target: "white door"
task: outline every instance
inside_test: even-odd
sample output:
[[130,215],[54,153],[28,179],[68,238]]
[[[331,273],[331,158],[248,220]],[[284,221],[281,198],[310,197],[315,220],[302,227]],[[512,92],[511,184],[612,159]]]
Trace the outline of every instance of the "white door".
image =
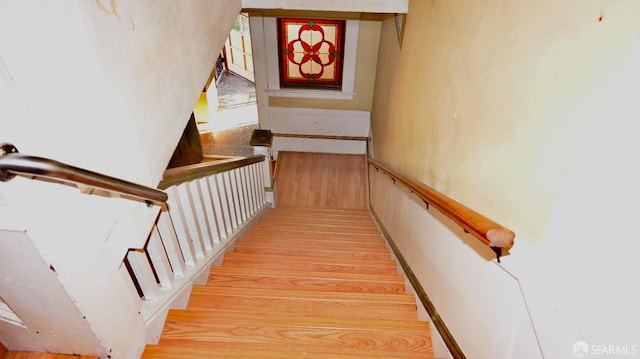
[[237,18],[225,44],[225,55],[227,66],[229,70],[254,83],[253,60],[251,46],[251,40],[249,26],[249,18],[247,14],[241,12]]

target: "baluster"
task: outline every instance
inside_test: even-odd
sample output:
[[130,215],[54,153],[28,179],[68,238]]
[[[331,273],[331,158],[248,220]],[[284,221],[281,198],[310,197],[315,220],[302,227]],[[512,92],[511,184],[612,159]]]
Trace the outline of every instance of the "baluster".
[[[262,207],[266,202],[265,180],[263,171],[265,170],[263,166],[262,168],[259,163],[257,164],[256,164],[258,171],[259,176],[258,177],[258,182],[260,198],[260,207]],[[271,176],[269,173],[269,177]]]
[[197,259],[204,258],[204,246],[199,235],[197,226],[189,198],[189,194],[187,188],[187,184],[181,184],[173,187],[177,206],[179,210],[179,215],[184,226],[184,234],[192,243]]
[[163,209],[160,214],[157,227],[171,265],[173,272],[175,276],[184,276],[185,266],[193,267],[195,263],[195,254],[190,241],[180,242],[176,233],[170,212],[167,210]]
[[235,184],[234,176],[232,176],[232,171],[228,171],[223,173],[225,181],[225,191],[229,200],[231,210],[233,227],[235,229],[239,227],[241,219],[239,213],[239,207],[237,193],[237,188]]
[[248,165],[250,166],[247,166],[245,171],[247,172],[247,180],[248,196],[250,200],[249,202],[250,204],[250,216],[252,216],[257,210],[255,199],[255,186],[254,175],[252,165]]
[[218,226],[216,222],[216,218],[212,202],[212,198],[209,185],[206,176],[198,180],[198,184],[201,196],[201,200],[204,214],[204,218],[209,236],[213,242],[213,244],[220,244],[220,235],[218,231]]
[[165,251],[157,226],[154,226],[147,244],[146,249],[150,259],[152,268],[154,269],[158,280],[161,287],[168,288],[172,286],[174,275],[171,268],[167,254]]
[[242,189],[244,198],[245,206],[245,219],[251,218],[252,209],[250,199],[249,181],[247,169],[247,166],[243,166],[245,167],[239,168],[241,176],[240,177],[242,181]]
[[143,249],[134,249],[128,251],[127,257],[135,278],[141,290],[145,300],[153,300],[158,297],[159,287],[147,257],[147,255]]
[[246,205],[244,195],[243,183],[242,176],[242,172],[240,168],[232,170],[232,175],[235,180],[236,189],[235,194],[237,195],[239,206],[239,219],[240,223],[245,223],[247,218],[246,213]]
[[230,233],[230,229],[227,226],[227,221],[223,212],[223,203],[220,197],[217,181],[215,175],[211,175],[206,179],[209,190],[212,207],[213,211],[215,215],[215,221],[219,236],[222,241],[228,238],[228,230]]
[[223,174],[216,174],[212,177],[212,181],[215,185],[216,190],[215,192],[218,196],[220,208],[222,212],[222,216],[224,221],[225,226],[225,230],[228,238],[228,234],[232,233],[233,229],[231,214],[231,210],[225,188],[224,178]]
[[212,251],[212,240],[206,224],[207,220],[204,211],[201,190],[198,179],[187,183],[188,202],[191,210],[192,223],[195,227],[195,233],[198,237],[200,242],[204,247],[205,253]]
[[261,203],[260,202],[260,198],[259,177],[260,175],[258,171],[259,167],[258,168],[259,162],[258,164],[254,164],[250,166],[253,176],[252,184],[254,195],[254,200],[256,212],[262,207]]

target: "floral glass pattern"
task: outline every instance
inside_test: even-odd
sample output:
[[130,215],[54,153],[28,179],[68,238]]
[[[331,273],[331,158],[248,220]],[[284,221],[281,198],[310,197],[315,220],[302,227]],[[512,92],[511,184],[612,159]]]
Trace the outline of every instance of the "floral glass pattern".
[[316,20],[283,18],[279,20],[280,75],[280,82],[282,87],[317,87],[340,88],[342,83],[342,71],[345,21],[341,20]]

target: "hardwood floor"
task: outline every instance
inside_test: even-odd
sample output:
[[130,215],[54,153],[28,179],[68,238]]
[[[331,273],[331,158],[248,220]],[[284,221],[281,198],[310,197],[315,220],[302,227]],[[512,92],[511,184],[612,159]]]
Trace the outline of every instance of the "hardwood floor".
[[417,321],[415,298],[405,292],[404,278],[396,273],[396,266],[375,227],[368,211],[278,207],[267,212],[236,246],[235,252],[226,255],[221,267],[212,268],[207,285],[194,287],[187,310],[170,310],[159,344],[147,346],[142,358],[429,358],[433,357],[428,322]]
[[364,155],[310,153],[281,151],[278,155],[277,182],[277,205],[300,207],[346,209],[367,209],[366,190],[366,165]]
[[[34,352],[7,352],[4,356],[4,358],[1,354],[0,359],[100,359],[95,356],[67,355],[63,354],[57,354]],[[0,354],[3,352],[0,349]]]
[[36,352],[24,352],[8,351],[1,342],[0,345],[0,359],[99,359],[98,357],[94,356],[68,355]]

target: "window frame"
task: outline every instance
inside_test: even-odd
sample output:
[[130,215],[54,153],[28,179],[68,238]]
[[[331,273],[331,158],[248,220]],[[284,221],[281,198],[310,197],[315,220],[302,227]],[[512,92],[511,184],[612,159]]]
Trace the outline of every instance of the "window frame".
[[355,74],[360,20],[345,20],[344,56],[342,74],[342,85],[341,89],[320,89],[298,88],[281,88],[280,83],[278,35],[278,22],[276,17],[263,17],[263,23],[266,57],[267,83],[266,91],[268,96],[277,97],[310,98],[351,100],[355,95],[354,91],[355,83]]

